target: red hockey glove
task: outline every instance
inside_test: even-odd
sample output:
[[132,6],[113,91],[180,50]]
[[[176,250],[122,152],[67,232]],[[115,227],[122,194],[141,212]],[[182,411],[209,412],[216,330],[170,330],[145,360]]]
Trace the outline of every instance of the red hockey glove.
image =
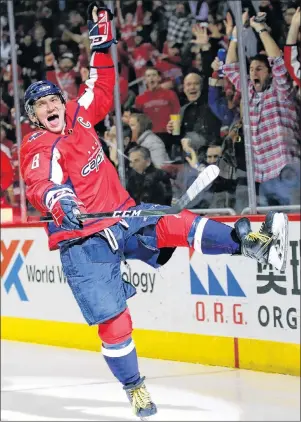
[[85,208],[83,203],[78,199],[72,190],[67,185],[61,185],[57,187],[52,189],[47,192],[45,198],[45,202],[46,206],[52,215],[54,222],[57,226],[62,228],[66,230],[77,230],[83,228],[83,224],[80,218],[81,214],[87,212]]
[[101,2],[92,2],[88,7],[87,11],[88,19],[87,25],[88,23],[89,38],[91,42],[91,51],[97,51],[102,52],[106,49],[110,47],[112,43],[118,43],[113,37],[111,20],[112,21],[114,16],[110,10]]

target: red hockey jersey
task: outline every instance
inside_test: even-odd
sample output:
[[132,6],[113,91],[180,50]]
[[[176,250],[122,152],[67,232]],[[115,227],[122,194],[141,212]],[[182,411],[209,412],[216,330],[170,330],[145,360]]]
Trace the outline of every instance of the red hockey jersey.
[[[113,101],[113,92],[115,80],[115,70],[110,54],[93,53],[91,59],[91,66],[89,78],[86,82],[86,90],[79,99],[66,102],[66,126],[62,134],[57,134],[41,129],[24,137],[21,147],[21,173],[27,187],[26,196],[33,206],[44,214],[48,211],[44,201],[45,195],[50,188],[62,184],[69,185],[84,204],[88,212],[98,212],[125,209],[135,205],[134,201],[120,183],[118,175],[114,167],[104,154],[99,140],[93,126],[104,118],[110,109]],[[85,222],[83,230],[65,231],[51,223],[47,224],[46,228],[49,238],[49,249],[56,249],[60,241],[73,238],[84,237],[99,231],[116,223],[116,219],[96,219]]]

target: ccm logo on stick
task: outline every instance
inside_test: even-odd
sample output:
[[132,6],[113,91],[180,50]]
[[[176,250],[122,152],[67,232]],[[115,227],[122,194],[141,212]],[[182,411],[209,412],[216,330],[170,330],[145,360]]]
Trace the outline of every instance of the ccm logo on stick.
[[124,211],[115,211],[113,214],[114,217],[126,217],[135,216],[139,216],[141,212],[141,210],[126,210]]

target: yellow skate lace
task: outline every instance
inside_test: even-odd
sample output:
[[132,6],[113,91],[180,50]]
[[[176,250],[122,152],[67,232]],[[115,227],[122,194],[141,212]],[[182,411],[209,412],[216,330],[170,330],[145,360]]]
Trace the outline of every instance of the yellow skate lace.
[[272,237],[270,237],[261,233],[257,232],[250,232],[246,237],[247,240],[255,241],[259,240],[265,244],[267,244],[271,242],[272,241]]
[[130,390],[130,394],[132,402],[132,406],[135,413],[136,415],[140,409],[144,409],[151,408],[151,400],[150,395],[146,389],[146,388],[143,384],[138,388],[131,391]]

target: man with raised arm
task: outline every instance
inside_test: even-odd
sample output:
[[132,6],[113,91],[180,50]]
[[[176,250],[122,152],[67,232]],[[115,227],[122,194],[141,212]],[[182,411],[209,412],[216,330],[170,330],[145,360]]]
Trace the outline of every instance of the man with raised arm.
[[[177,246],[193,247],[198,252],[208,254],[242,254],[265,263],[270,262],[278,238],[285,243],[286,239],[280,233],[285,232],[286,216],[280,213],[269,214],[259,233],[252,233],[248,218],[239,219],[234,228],[196,215],[186,210],[175,216],[120,218],[83,220],[80,214],[115,210],[140,209],[161,209],[161,205],[145,204],[137,205],[120,183],[116,169],[104,154],[94,128],[95,124],[105,117],[112,105],[115,79],[114,66],[108,49],[114,42],[111,29],[112,13],[101,3],[92,2],[88,8],[88,25],[91,48],[90,74],[84,92],[79,99],[66,102],[60,89],[49,81],[34,82],[25,92],[25,107],[30,119],[37,127],[37,131],[24,137],[21,148],[21,170],[27,189],[26,193],[29,201],[44,214],[51,213],[53,221],[46,226],[50,250],[59,248],[64,274],[83,315],[89,325],[98,325],[98,331],[102,344],[102,354],[112,373],[123,386],[136,416],[143,418],[153,415],[158,411],[145,386],[144,377],[140,376],[135,345],[132,339],[132,320],[126,301],[136,293],[135,288],[122,280],[120,265],[123,260],[139,259],[156,268],[168,261]],[[274,261],[279,268],[285,267],[285,260]]]

